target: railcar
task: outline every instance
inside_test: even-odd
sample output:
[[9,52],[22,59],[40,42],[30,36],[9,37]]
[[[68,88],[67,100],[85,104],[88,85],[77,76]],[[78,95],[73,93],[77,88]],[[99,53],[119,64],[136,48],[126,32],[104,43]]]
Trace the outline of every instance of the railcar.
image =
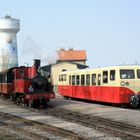
[[45,74],[40,68],[40,60],[35,60],[34,64],[32,67],[28,67],[24,66],[12,68],[7,70],[0,73],[0,93],[17,103],[21,103],[31,106],[29,107],[34,107],[42,105],[42,106],[46,107],[48,101],[51,99],[55,98],[55,94],[50,80],[49,74]]
[[69,71],[65,71],[60,73],[59,78],[58,89],[58,93],[65,97],[77,98],[90,100],[104,102],[122,105],[130,105],[134,107],[138,107],[140,104],[140,66],[113,66],[109,67],[99,68],[89,69],[79,70]]

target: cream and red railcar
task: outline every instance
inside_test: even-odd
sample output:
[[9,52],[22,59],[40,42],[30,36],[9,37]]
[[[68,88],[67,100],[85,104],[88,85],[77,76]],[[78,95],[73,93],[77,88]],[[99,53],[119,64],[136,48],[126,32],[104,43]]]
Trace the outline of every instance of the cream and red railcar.
[[113,66],[109,67],[101,68],[90,69],[71,71],[69,71],[61,72],[59,76],[58,92],[63,96],[68,97],[84,99],[98,101],[125,105],[129,104],[133,106],[138,106],[140,103],[140,66]]

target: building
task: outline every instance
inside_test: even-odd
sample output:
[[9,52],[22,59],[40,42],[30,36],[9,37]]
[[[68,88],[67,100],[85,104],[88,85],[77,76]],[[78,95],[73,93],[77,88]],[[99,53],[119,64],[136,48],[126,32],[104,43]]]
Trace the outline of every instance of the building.
[[56,93],[57,91],[57,87],[59,79],[59,73],[63,71],[66,71],[80,69],[84,69],[88,67],[88,66],[84,65],[86,64],[86,51],[82,50],[72,50],[74,49],[67,50],[61,49],[57,52],[58,54],[58,58],[55,64],[52,64],[41,67],[43,70],[49,73],[50,73],[52,84],[53,82],[54,89]]
[[84,50],[75,50],[72,48],[68,50],[62,49],[61,49],[57,52],[58,58],[57,63],[62,62],[72,62],[84,65],[86,65],[87,58],[86,57],[86,51]]

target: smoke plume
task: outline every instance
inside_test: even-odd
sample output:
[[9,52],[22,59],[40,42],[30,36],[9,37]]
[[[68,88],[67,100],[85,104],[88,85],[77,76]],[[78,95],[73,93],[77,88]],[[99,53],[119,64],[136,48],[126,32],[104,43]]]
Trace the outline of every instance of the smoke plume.
[[25,64],[26,63],[31,63],[28,61],[30,61],[34,59],[40,59],[43,66],[44,65],[56,63],[56,61],[58,57],[57,58],[57,54],[56,52],[48,53],[49,51],[49,45],[48,47],[46,46],[42,46],[38,44],[37,43],[31,36],[27,36],[24,41],[22,49],[22,54],[23,54],[22,58]]

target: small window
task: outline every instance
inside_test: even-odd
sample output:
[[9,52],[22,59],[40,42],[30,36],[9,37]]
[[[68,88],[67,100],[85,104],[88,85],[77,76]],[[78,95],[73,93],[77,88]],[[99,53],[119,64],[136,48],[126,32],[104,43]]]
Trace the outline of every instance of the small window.
[[101,74],[98,74],[98,85],[101,85]]
[[92,74],[92,85],[96,85],[96,74]]
[[110,80],[113,81],[115,80],[115,70],[110,70]]
[[103,83],[108,83],[108,71],[103,71]]
[[71,85],[71,76],[69,76],[69,85]]
[[25,73],[23,69],[21,69],[20,68],[19,73],[22,79],[24,77]]
[[86,85],[90,85],[90,74],[87,74],[86,77]]
[[73,75],[72,78],[72,85],[75,85],[75,75]]
[[76,85],[79,85],[80,83],[80,76],[78,75],[76,75]]
[[140,69],[138,69],[137,72],[137,78],[140,79]]
[[123,79],[134,79],[135,78],[134,71],[135,70],[120,70],[120,78]]
[[81,85],[85,85],[85,75],[81,75]]

